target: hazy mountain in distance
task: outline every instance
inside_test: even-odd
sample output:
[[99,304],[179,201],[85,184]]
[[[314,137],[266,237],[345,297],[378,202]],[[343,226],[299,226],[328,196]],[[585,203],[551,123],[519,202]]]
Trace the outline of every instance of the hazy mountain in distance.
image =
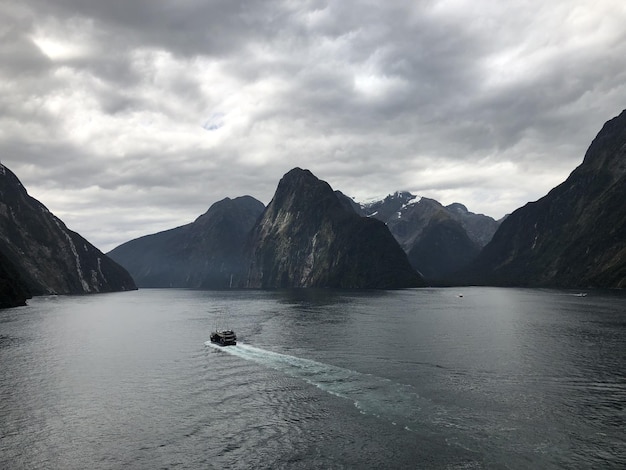
[[487,216],[470,212],[463,204],[455,203],[445,207],[436,200],[417,196],[405,191],[399,191],[379,200],[360,205],[360,213],[385,222],[392,234],[408,255],[411,265],[430,281],[441,281],[451,274],[465,267],[476,258],[481,249],[492,237],[498,226],[498,222]]
[[226,198],[213,204],[206,213],[198,217],[193,223],[126,242],[113,250],[108,254],[127,269],[135,279],[139,287],[227,288],[232,286],[233,279],[239,278],[243,263],[243,247],[250,230],[264,209],[264,204],[249,195],[232,199]]

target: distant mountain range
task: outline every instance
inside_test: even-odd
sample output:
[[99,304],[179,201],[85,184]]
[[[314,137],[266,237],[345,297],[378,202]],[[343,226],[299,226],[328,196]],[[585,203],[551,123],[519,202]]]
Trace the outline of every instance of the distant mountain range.
[[[422,277],[429,281],[439,280],[469,264],[497,229],[498,222],[487,216],[471,213],[461,203],[445,207],[433,199],[419,198],[407,192],[398,192],[379,201],[359,204],[314,176],[310,171],[297,168],[284,175],[270,204],[265,208],[261,202],[249,196],[219,201],[194,223],[130,241],[112,250],[108,255],[127,268],[140,287],[239,288],[296,287],[394,287],[423,284]],[[398,278],[400,270],[405,273],[405,281]],[[407,268],[405,257],[413,269]]]
[[[355,249],[360,255],[349,255],[351,265],[370,251],[393,257],[393,271],[407,272],[396,251],[371,244],[373,239],[384,240],[379,225],[364,225],[363,220],[383,222],[405,254],[410,264],[428,284],[476,284],[518,286],[591,287],[622,287],[626,285],[624,244],[626,239],[624,226],[625,212],[624,156],[626,117],[623,113],[605,125],[591,145],[581,166],[564,182],[539,201],[528,204],[501,221],[479,214],[474,214],[458,202],[445,207],[434,200],[399,191],[379,201],[360,204],[338,191],[330,194],[330,187],[305,170],[295,169],[284,177],[270,205],[262,211],[260,202],[256,204],[261,217],[258,221],[239,226],[238,243],[247,238],[241,249],[242,270],[227,268],[220,281],[201,285],[246,287],[365,286],[400,286],[406,284],[385,274],[387,280],[372,284],[371,269],[380,274],[382,260],[363,262],[352,272],[345,271],[344,256],[348,249]],[[111,252],[112,256],[139,278],[139,285],[150,282],[122,253],[124,246]],[[319,274],[327,268],[337,269],[331,274]],[[363,273],[358,283],[354,277],[356,272]],[[360,229],[348,228],[358,220]],[[216,266],[204,258],[206,266]],[[214,236],[221,237],[217,227]]]
[[30,197],[18,178],[7,168],[0,164],[0,306],[23,305],[31,295],[60,294],[82,294],[136,289],[135,283],[126,270],[110,259],[78,234],[68,229],[62,221],[49,212],[47,208],[34,198]]
[[377,220],[360,216],[343,203],[327,183],[318,179],[310,171],[297,168],[287,173],[280,181],[274,197],[253,228],[246,247],[248,263],[242,285],[246,287],[327,287],[350,288],[386,288],[415,287],[424,285],[424,281],[411,267],[405,254],[396,242],[384,223]]
[[359,205],[358,210],[362,215],[383,221],[408,256],[411,265],[430,281],[439,281],[465,267],[476,258],[483,246],[491,240],[499,225],[493,218],[480,214],[475,214],[467,210],[465,206],[457,202],[445,207],[435,200],[416,196],[408,192],[397,192],[381,200]]
[[273,199],[267,207],[250,196],[219,201],[192,224],[130,241],[112,250],[108,255],[128,269],[140,287],[241,288],[327,287],[348,288],[386,288],[424,286],[424,281],[410,265],[405,255],[383,223],[377,220],[361,217],[351,208],[344,205],[328,184],[318,179],[309,171],[296,168],[286,174],[279,183]]
[[471,212],[459,202],[445,206],[434,200],[399,191],[379,201],[361,205],[299,167],[284,175],[268,207],[250,196],[221,200],[190,224],[127,242],[104,255],[29,195],[12,171],[0,164],[0,308],[24,304],[29,296],[48,294],[80,294],[134,289],[140,287],[236,288],[336,287],[341,288],[396,288],[440,284],[567,287],[626,287],[626,110],[603,126],[587,151],[582,164],[566,180],[542,198],[519,209],[502,221]]

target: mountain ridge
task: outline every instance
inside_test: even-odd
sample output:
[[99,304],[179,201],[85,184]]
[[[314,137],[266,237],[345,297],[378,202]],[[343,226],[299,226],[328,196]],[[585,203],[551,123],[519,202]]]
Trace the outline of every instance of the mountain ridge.
[[0,251],[17,271],[23,283],[32,295],[61,294],[82,294],[119,291],[136,289],[134,282],[126,270],[105,255],[80,235],[68,229],[64,223],[37,200],[31,197],[16,175],[5,166],[0,164]]
[[464,205],[456,202],[446,207],[434,199],[416,196],[406,191],[397,191],[381,199],[362,204],[356,210],[362,215],[383,221],[408,256],[411,265],[430,282],[438,283],[449,275],[465,267],[476,258],[482,247],[491,239],[499,224],[491,217],[470,212]]
[[456,277],[461,281],[471,281],[482,284],[509,286],[556,287],[586,288],[593,287],[626,287],[626,211],[624,205],[626,198],[626,110],[605,124],[589,146],[582,162],[565,181],[549,191],[547,195],[516,210],[503,222],[491,241],[467,270]]
[[256,220],[265,208],[261,202],[250,196],[242,196],[233,199],[225,198],[211,205],[209,209],[189,224],[132,240],[121,245],[109,252],[109,256],[126,267],[133,276],[140,287],[228,288],[232,286],[232,278],[239,279],[243,261],[241,257],[246,236]]

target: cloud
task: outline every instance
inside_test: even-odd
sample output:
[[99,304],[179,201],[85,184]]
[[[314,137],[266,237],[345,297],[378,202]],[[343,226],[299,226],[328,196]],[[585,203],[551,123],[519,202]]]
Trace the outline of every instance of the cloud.
[[20,177],[29,191],[89,240],[105,250],[136,236],[192,221],[218,199],[248,194],[268,203],[282,174],[297,165],[308,169],[348,195],[361,199],[405,189],[447,203],[459,200],[471,210],[499,217],[546,193],[580,163],[588,145],[605,121],[621,112],[626,101],[626,6],[616,1],[513,2],[450,0],[416,2],[332,1],[166,1],[26,0],[0,4],[0,110],[0,159]]

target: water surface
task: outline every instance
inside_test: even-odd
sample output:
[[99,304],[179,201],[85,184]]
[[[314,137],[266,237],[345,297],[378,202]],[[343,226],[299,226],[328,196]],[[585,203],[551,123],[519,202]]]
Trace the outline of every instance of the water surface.
[[[33,299],[28,307],[0,311],[0,467],[20,469],[217,468],[626,468],[626,297],[619,292],[591,292],[584,298],[567,291],[481,288],[378,291],[291,290],[283,291],[231,291],[151,290],[80,297],[45,297]],[[234,328],[239,338],[238,346],[221,348],[208,342],[210,331],[217,326]]]

